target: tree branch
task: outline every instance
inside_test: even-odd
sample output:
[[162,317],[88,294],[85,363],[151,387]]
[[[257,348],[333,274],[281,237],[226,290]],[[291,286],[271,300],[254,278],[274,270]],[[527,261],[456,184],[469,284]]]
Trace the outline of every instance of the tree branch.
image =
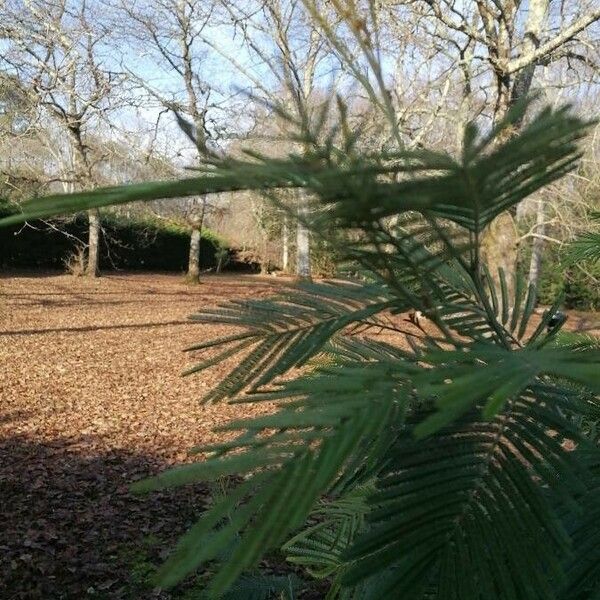
[[600,20],[600,9],[596,9],[578,19],[568,27],[564,29],[557,35],[550,40],[540,46],[534,51],[528,54],[520,56],[508,62],[504,71],[508,74],[514,73],[544,58],[544,57],[558,49],[562,45],[571,40],[579,33],[596,21]]

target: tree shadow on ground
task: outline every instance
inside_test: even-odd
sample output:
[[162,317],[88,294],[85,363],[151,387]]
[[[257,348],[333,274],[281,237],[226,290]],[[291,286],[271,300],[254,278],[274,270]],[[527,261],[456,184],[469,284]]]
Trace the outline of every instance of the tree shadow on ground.
[[206,506],[209,491],[204,486],[193,486],[140,496],[130,494],[128,487],[132,481],[160,471],[166,466],[156,457],[140,455],[123,450],[97,451],[91,439],[64,439],[42,443],[21,437],[0,438],[0,586],[2,599],[132,599],[180,597],[151,589],[148,579],[150,573],[163,559],[176,540]]
[[127,329],[142,329],[166,327],[185,325],[189,326],[195,323],[189,320],[177,320],[154,322],[117,324],[74,326],[47,328],[0,330],[0,337],[9,336],[24,336],[53,333],[82,333],[105,330],[107,331]]

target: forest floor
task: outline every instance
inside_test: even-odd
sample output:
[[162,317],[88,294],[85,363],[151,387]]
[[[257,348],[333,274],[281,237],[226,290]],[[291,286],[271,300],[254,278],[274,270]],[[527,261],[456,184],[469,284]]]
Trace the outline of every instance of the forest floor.
[[[129,494],[129,483],[189,459],[190,448],[216,441],[213,428],[232,419],[270,409],[226,404],[203,406],[198,399],[218,381],[227,364],[186,379],[179,374],[193,363],[193,357],[180,351],[196,342],[229,333],[226,327],[193,324],[186,318],[196,310],[236,298],[269,296],[282,281],[243,275],[209,276],[199,286],[187,286],[178,275],[112,274],[93,281],[61,275],[7,275],[0,277],[0,599],[107,599],[194,598],[203,584],[201,578],[168,594],[152,589],[148,578],[178,538],[210,502],[211,490],[201,485],[140,496]],[[584,330],[593,326],[594,315],[572,314],[570,328]]]
[[[165,466],[191,459],[188,452],[193,446],[215,442],[214,427],[240,415],[240,407],[221,405],[203,406],[198,400],[220,377],[220,368],[187,379],[179,376],[194,360],[181,350],[197,341],[224,334],[224,327],[193,324],[187,318],[193,311],[231,299],[269,295],[277,283],[252,276],[212,276],[197,286],[189,286],[177,275],[111,274],[94,281],[66,276],[5,276],[0,279],[0,595],[1,599],[166,598],[147,584],[149,574],[210,499],[203,485],[137,497],[127,491],[132,481],[163,470]],[[184,597],[186,590],[176,592],[173,597]]]

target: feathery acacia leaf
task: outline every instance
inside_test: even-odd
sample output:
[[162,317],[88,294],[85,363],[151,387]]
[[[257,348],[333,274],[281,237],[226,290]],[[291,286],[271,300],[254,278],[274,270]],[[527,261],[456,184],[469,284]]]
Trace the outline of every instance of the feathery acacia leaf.
[[516,351],[509,351],[490,345],[474,345],[467,351],[440,351],[426,355],[423,360],[436,367],[415,375],[413,385],[423,397],[434,397],[438,411],[416,427],[415,432],[420,437],[430,435],[452,422],[479,402],[484,401],[483,415],[487,418],[493,418],[508,401],[517,396],[538,377],[544,375],[563,378],[582,385],[596,393],[600,393],[600,379],[597,368],[600,363],[600,352],[591,350],[582,354],[575,352],[569,347],[532,349],[527,348]]
[[[512,297],[506,274],[499,272],[499,286],[478,258],[475,237],[495,216],[571,168],[586,125],[562,111],[545,110],[518,135],[499,145],[496,140],[514,115],[486,137],[469,128],[461,161],[427,150],[375,159],[353,157],[361,170],[342,162],[330,171],[295,160],[272,163],[279,178],[311,190],[317,199],[312,230],[325,237],[332,226],[361,231],[339,253],[368,275],[369,283],[335,282],[303,285],[272,299],[233,303],[194,315],[193,320],[239,326],[243,331],[194,346],[199,351],[218,352],[198,365],[198,371],[225,357],[240,355],[240,361],[210,395],[209,399],[233,398],[245,390],[253,393],[235,401],[277,403],[277,411],[264,417],[236,420],[220,429],[237,434],[235,440],[200,450],[213,453],[206,461],[169,472],[136,486],[139,491],[238,473],[247,475],[226,500],[212,507],[189,532],[159,574],[160,585],[172,585],[201,564],[215,560],[226,548],[233,548],[228,561],[219,565],[209,593],[217,599],[270,549],[281,545],[292,563],[304,566],[313,576],[332,579],[328,599],[402,597],[424,600],[481,599],[528,600],[586,598],[599,589],[600,573],[593,547],[585,541],[598,539],[595,497],[600,456],[576,423],[600,414],[597,341],[571,339],[560,331],[562,322],[548,328],[560,298],[528,336],[536,299],[536,290],[517,277]],[[407,332],[398,319],[410,306],[428,317],[427,327]],[[293,368],[315,363],[320,365],[268,391],[262,388]],[[380,331],[390,332],[391,338],[380,339]]]
[[[527,105],[520,105],[489,133],[481,135],[473,124],[466,128],[461,157],[424,150],[377,154],[361,153],[354,135],[345,135],[342,147],[335,147],[336,132],[302,156],[273,159],[254,154],[248,160],[217,159],[194,179],[116,187],[36,199],[24,204],[22,214],[0,220],[0,225],[114,204],[233,191],[302,187],[315,199],[307,226],[334,245],[333,229],[345,233],[340,255],[367,276],[366,281],[306,284],[287,290],[276,298],[232,303],[193,315],[192,320],[236,327],[236,332],[191,346],[202,358],[189,374],[235,357],[236,365],[205,399],[276,403],[273,413],[253,419],[238,419],[221,428],[237,437],[197,451],[209,452],[207,460],[177,468],[133,486],[138,493],[241,473],[245,477],[200,517],[156,575],[159,586],[171,587],[203,564],[216,565],[208,594],[215,599],[236,590],[269,549],[283,546],[291,561],[308,566],[317,577],[333,577],[329,598],[375,599],[391,597],[439,600],[560,600],[598,597],[600,531],[597,506],[599,451],[576,423],[600,414],[597,341],[565,339],[558,324],[548,331],[558,300],[528,337],[536,291],[517,278],[513,298],[505,274],[500,272],[498,288],[479,255],[479,234],[498,215],[573,168],[587,125],[564,109],[543,109],[512,137],[503,134],[521,118]],[[420,311],[428,320],[406,332],[400,321],[409,308]],[[307,365],[301,374],[281,384],[279,377]]]
[[325,346],[335,337],[344,333],[344,329],[351,325],[368,322],[372,326],[377,324],[377,315],[391,308],[402,309],[406,306],[393,298],[385,286],[373,284],[365,286],[340,281],[320,284],[306,284],[297,289],[286,292],[278,298],[232,303],[214,310],[208,309],[191,317],[195,322],[207,322],[234,325],[245,328],[245,332],[195,346],[201,350],[208,348],[225,347],[220,353],[189,369],[186,374],[198,372],[228,357],[244,353],[244,357],[218,385],[205,397],[205,401],[215,401],[234,396],[244,390],[260,388],[291,369],[303,365],[316,355],[324,351]]

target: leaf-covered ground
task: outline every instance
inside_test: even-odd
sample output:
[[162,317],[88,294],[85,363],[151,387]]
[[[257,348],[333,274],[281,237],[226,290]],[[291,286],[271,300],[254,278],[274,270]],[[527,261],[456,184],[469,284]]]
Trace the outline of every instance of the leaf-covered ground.
[[[236,298],[266,296],[274,291],[274,281],[244,276],[209,277],[200,286],[186,286],[178,275],[119,274],[92,281],[64,276],[0,276],[0,599],[95,599],[194,598],[203,586],[202,577],[168,594],[151,589],[149,575],[178,537],[219,491],[198,486],[136,498],[128,492],[128,483],[190,458],[188,450],[196,445],[215,442],[214,426],[259,410],[245,405],[201,405],[198,398],[219,379],[226,365],[186,379],[179,375],[194,359],[180,350],[196,342],[230,332],[222,327],[192,324],[186,318],[198,308]],[[594,325],[592,315],[573,315],[569,327],[581,330]]]
[[[199,286],[186,286],[180,276],[164,275],[109,275],[94,281],[63,276],[3,276],[0,280],[0,593],[2,599],[156,598],[162,596],[147,585],[148,573],[210,498],[202,486],[140,497],[128,493],[128,483],[188,458],[189,448],[216,440],[211,428],[241,414],[241,408],[224,405],[202,406],[197,400],[219,377],[219,368],[187,379],[179,375],[194,359],[180,350],[201,339],[222,334],[221,328],[190,323],[186,317],[197,309],[233,298],[268,295],[273,288],[270,282],[246,276],[211,277]],[[184,590],[174,594],[177,598],[189,592]],[[255,409],[244,407],[245,415]]]

